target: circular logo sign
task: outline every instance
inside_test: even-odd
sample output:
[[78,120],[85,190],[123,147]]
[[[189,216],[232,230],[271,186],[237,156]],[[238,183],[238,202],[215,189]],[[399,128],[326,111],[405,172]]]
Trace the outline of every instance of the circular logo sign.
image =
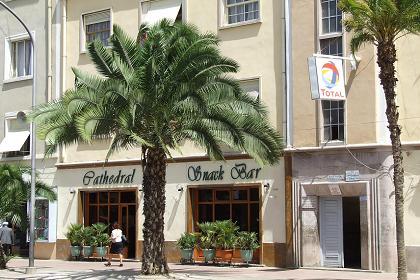
[[322,74],[322,79],[325,84],[327,88],[332,88],[336,86],[336,85],[339,81],[339,73],[337,68],[333,62],[331,61],[328,62],[323,65],[321,70]]

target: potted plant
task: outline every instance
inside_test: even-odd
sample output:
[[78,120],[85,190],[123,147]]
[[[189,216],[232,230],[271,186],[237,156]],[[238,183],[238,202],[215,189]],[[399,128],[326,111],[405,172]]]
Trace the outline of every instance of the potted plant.
[[231,263],[233,255],[233,251],[236,243],[237,235],[239,228],[236,224],[230,220],[226,220],[222,221],[215,221],[216,233],[216,245],[217,249],[216,253],[216,257],[221,259],[223,261]]
[[215,224],[210,222],[206,222],[204,223],[198,224],[200,231],[199,243],[199,247],[202,251],[203,252],[204,262],[207,263],[210,261],[214,261],[215,257],[215,235],[216,233],[215,228]]
[[191,233],[185,233],[181,235],[181,236],[177,241],[177,245],[179,249],[180,247],[181,253],[181,263],[190,262],[194,261],[193,260],[193,253],[196,242],[196,238],[195,234]]
[[92,256],[93,252],[93,249],[95,245],[95,242],[94,231],[92,227],[85,227],[84,229],[83,227],[81,234],[82,234],[83,246],[83,256],[88,258]]
[[99,257],[103,258],[106,254],[107,250],[107,247],[110,241],[109,236],[106,232],[107,232],[108,226],[102,223],[96,223],[91,226],[93,230],[94,234],[94,239],[95,251],[98,256]]
[[253,252],[260,246],[257,238],[257,234],[254,232],[247,232],[243,231],[238,234],[237,243],[237,245],[240,249],[241,257],[243,261],[247,264],[251,261],[252,261],[253,256]]
[[81,253],[81,248],[83,241],[82,232],[83,226],[79,224],[71,224],[68,228],[68,230],[65,236],[69,240],[71,245],[70,248],[70,252],[72,257],[75,258],[79,257]]

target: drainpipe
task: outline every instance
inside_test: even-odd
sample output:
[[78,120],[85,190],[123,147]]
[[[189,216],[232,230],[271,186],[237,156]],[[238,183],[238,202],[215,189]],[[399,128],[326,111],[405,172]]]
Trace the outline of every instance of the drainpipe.
[[285,44],[286,76],[286,111],[286,147],[290,149],[293,145],[293,83],[292,60],[292,42],[291,31],[292,33],[291,24],[291,0],[285,0]]
[[52,0],[48,0],[47,22],[47,67],[48,71],[47,78],[47,100],[48,102],[52,100],[52,49],[51,51],[52,43]]

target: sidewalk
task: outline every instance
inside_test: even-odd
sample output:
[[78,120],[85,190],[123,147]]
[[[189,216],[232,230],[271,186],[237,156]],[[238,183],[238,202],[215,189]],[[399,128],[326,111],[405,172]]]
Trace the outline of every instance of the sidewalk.
[[[225,267],[198,265],[186,265],[170,264],[171,273],[169,277],[140,276],[140,262],[125,262],[123,267],[118,267],[116,262],[110,267],[105,267],[102,262],[75,262],[56,260],[36,260],[34,265],[38,268],[36,274],[32,275],[24,275],[25,268],[28,264],[28,259],[14,259],[8,263],[8,270],[0,271],[0,279],[68,279],[85,280],[98,279],[100,280],[111,279],[127,280],[132,279],[149,279],[208,280],[234,280],[238,279],[273,280],[281,279],[288,280],[354,280],[358,279],[369,280],[392,280],[397,278],[395,274],[356,271],[348,270],[326,270],[306,269],[286,270],[277,268],[261,267]],[[408,276],[410,280],[420,280],[420,274],[412,275]]]

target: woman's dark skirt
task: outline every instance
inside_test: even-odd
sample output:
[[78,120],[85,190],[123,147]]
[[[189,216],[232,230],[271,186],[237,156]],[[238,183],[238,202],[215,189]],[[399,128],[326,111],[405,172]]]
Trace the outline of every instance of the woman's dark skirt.
[[112,243],[111,246],[110,253],[113,254],[121,254],[123,249],[123,242],[115,242],[117,243]]

